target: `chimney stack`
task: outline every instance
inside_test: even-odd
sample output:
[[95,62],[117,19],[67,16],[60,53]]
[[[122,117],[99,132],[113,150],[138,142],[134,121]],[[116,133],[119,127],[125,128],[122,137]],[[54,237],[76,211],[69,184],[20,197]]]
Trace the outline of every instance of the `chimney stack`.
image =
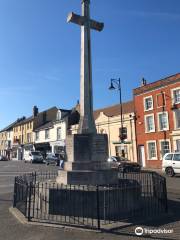
[[147,82],[144,78],[142,78],[141,85],[142,86],[146,86]]
[[37,106],[34,106],[33,109],[33,117],[36,117],[38,114],[38,110]]

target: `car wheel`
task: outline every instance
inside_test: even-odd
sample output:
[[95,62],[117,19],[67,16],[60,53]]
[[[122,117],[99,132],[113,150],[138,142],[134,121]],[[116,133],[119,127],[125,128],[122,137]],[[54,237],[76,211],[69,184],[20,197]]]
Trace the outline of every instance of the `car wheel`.
[[167,169],[166,167],[166,173],[169,177],[173,177],[175,175],[174,171],[172,167],[168,167]]

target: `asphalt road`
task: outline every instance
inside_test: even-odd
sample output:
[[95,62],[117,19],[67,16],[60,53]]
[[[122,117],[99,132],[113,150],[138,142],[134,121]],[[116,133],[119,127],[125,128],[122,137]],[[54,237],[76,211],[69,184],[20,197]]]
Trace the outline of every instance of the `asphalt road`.
[[137,237],[134,232],[134,231],[137,226],[131,226],[122,228],[115,231],[111,233],[100,233],[68,229],[64,229],[48,227],[27,225],[25,224],[21,224],[9,211],[9,207],[12,206],[14,179],[15,176],[20,175],[24,173],[35,171],[45,171],[54,170],[58,168],[54,166],[47,166],[43,164],[26,164],[20,161],[18,162],[13,161],[5,162],[0,162],[0,240],[15,240],[13,239],[22,240],[55,240],[59,239],[74,240],[85,240],[90,239],[94,240],[105,239],[111,240],[115,239],[120,239],[124,240],[129,239],[170,239],[180,240],[180,177],[167,178],[167,184],[169,209],[171,213],[169,217],[158,222],[154,222],[154,221],[140,227],[147,227],[151,229],[156,228],[160,228],[173,229],[174,233],[172,234],[153,234],[141,237]]

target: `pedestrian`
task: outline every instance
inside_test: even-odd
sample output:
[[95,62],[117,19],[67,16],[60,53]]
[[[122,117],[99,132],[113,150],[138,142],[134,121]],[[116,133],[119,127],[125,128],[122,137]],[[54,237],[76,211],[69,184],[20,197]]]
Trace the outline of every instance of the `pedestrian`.
[[64,165],[64,159],[62,155],[60,153],[60,161],[59,165],[60,169],[63,169]]

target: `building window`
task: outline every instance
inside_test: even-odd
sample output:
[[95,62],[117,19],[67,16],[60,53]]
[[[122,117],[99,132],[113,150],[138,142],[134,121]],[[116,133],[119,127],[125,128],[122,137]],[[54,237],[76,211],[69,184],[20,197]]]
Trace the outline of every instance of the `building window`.
[[36,132],[35,135],[36,142],[37,141],[39,140],[39,132]]
[[162,159],[165,154],[170,152],[170,144],[169,140],[162,140],[164,141],[160,141],[160,149],[161,153],[161,157]]
[[176,142],[176,151],[179,152],[180,152],[180,139],[177,139]]
[[125,127],[121,128],[119,128],[119,136],[121,140],[123,140],[127,139],[127,128]]
[[156,95],[157,106],[158,108],[162,107],[166,105],[165,97],[165,93],[163,92]]
[[61,120],[61,111],[59,109],[57,112],[56,119],[57,121]]
[[175,129],[179,129],[180,127],[180,109],[178,109],[174,111],[175,115]]
[[145,128],[146,132],[155,132],[154,116],[154,114],[150,115],[146,115],[145,118]]
[[57,140],[60,140],[61,138],[61,127],[57,128]]
[[49,129],[46,129],[45,132],[45,139],[49,139]]
[[31,141],[31,133],[27,133],[27,142],[30,143]]
[[158,124],[160,132],[161,131],[170,129],[169,128],[168,117],[168,113],[166,112],[161,112],[163,113],[158,113]]
[[148,156],[148,160],[157,160],[157,155],[156,142],[154,141],[150,141],[152,142],[147,142],[147,148]]
[[180,89],[175,89],[177,90],[173,90],[173,97],[174,101],[172,101],[176,104],[180,103]]
[[148,111],[153,109],[153,100],[152,96],[148,96],[150,97],[145,97],[144,100],[144,107],[145,111]]
[[116,157],[117,156],[124,157],[128,159],[128,148],[125,144],[125,147],[124,145],[120,146],[122,145],[118,146],[115,146]]

